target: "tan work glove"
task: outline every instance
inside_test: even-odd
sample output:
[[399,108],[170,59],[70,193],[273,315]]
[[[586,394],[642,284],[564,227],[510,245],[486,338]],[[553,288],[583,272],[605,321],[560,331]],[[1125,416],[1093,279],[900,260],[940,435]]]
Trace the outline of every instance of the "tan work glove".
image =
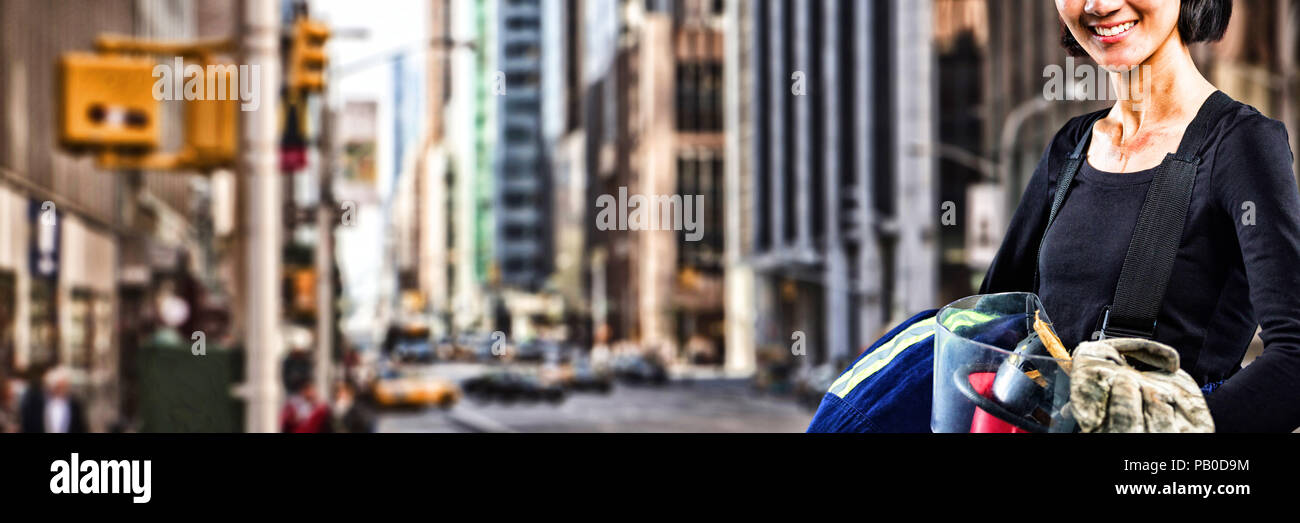
[[[1178,352],[1167,345],[1144,339],[1109,339],[1103,341],[1081,343],[1074,351],[1070,386],[1072,410],[1082,432],[1139,432],[1214,432],[1214,425],[1202,392],[1196,383],[1180,366]],[[1130,362],[1144,364],[1155,369],[1138,371]]]

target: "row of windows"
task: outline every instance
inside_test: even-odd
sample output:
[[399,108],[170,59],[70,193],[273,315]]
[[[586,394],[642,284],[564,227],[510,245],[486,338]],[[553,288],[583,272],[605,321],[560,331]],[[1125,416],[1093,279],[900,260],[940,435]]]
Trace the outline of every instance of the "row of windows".
[[[868,55],[861,56],[853,40],[860,35],[854,24],[862,5],[846,1],[835,6],[834,20],[828,20],[825,3],[791,0],[754,3],[755,21],[752,38],[753,109],[754,215],[754,250],[764,251],[796,243],[806,230],[814,243],[823,243],[832,231],[841,237],[853,233],[854,221],[847,219],[858,203],[848,190],[858,188],[864,152],[871,150],[866,172],[892,173],[892,148],[888,117],[861,122],[862,109],[885,115],[892,109],[887,79],[866,75],[858,62],[871,63],[870,70],[890,70],[888,31],[872,35]],[[877,201],[868,203],[886,215],[893,211],[893,180],[889,175],[868,178]],[[820,91],[825,71],[835,72],[834,89],[817,96],[790,96],[791,71],[804,72],[809,95]],[[864,4],[872,18],[886,17],[884,2]],[[799,213],[801,190],[812,200],[811,212]],[[863,108],[858,86],[866,82],[871,92]],[[794,20],[801,15],[808,21],[807,32],[796,31]],[[806,186],[799,186],[799,173],[810,173]],[[835,202],[834,215],[827,215],[824,202]],[[807,115],[808,126],[799,125],[800,114]]]
[[675,19],[679,21],[699,18],[708,15],[716,16],[725,13],[726,0],[646,0],[645,9],[649,12],[672,12]]
[[[691,198],[691,210],[698,228],[691,231],[686,230],[686,219],[683,215],[683,230],[679,231],[678,265],[696,268],[707,273],[719,273],[723,266],[724,245],[725,195],[723,181],[723,160],[719,157],[683,157],[677,160],[678,192],[685,198]],[[702,196],[702,208],[695,207],[695,195]],[[687,236],[692,233],[701,234],[697,241],[689,241]]]
[[535,59],[539,58],[541,54],[538,46],[532,43],[516,42],[505,45],[505,55],[509,57],[519,57]]
[[540,24],[538,19],[534,17],[513,17],[506,20],[505,25],[506,30],[511,31],[538,31],[540,28]]
[[676,121],[678,130],[688,132],[720,132],[723,127],[723,67],[720,61],[679,62],[676,67]]

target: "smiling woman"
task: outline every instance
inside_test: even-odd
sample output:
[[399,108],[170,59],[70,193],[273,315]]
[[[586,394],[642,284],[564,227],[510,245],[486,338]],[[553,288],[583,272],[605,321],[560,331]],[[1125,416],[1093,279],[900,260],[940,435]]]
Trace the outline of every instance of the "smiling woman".
[[[1152,1],[1126,2],[1137,7],[1150,7],[1150,9],[1135,9],[1136,11],[1159,12],[1160,16],[1149,17],[1151,20],[1163,22],[1164,35],[1176,24],[1179,39],[1185,44],[1216,41],[1222,38],[1232,14],[1232,0],[1183,0],[1176,2],[1153,0]],[[1092,55],[1096,58],[1100,49],[1094,48],[1086,49],[1075,36],[1083,33],[1086,41],[1096,40],[1100,44],[1115,43],[1128,36],[1129,30],[1137,25],[1138,19],[1098,22],[1085,28],[1082,24],[1071,24],[1064,15],[1082,10],[1085,3],[1104,4],[1113,2],[1099,1],[1087,2],[1076,0],[1057,0],[1058,11],[1062,12],[1062,45],[1072,56],[1081,57]],[[1073,20],[1078,21],[1081,17],[1075,16]],[[1099,64],[1105,65],[1100,59]]]
[[[1056,322],[1054,329],[1068,348],[1096,338],[1138,337],[1154,340],[1177,349],[1182,368],[1207,391],[1206,400],[1218,431],[1292,431],[1300,422],[1300,324],[1300,228],[1300,194],[1292,170],[1292,156],[1285,126],[1219,91],[1200,73],[1187,45],[1217,40],[1224,34],[1233,8],[1230,0],[1056,0],[1065,46],[1074,55],[1085,55],[1107,72],[1116,90],[1139,88],[1127,71],[1151,68],[1149,95],[1142,100],[1118,100],[1111,108],[1074,118],[1057,133],[1032,176],[1003,243],[985,279],[980,293],[1035,292]],[[1256,331],[1260,329],[1265,352],[1244,369],[1240,363]],[[1242,209],[1267,209],[1268,218],[1243,216]]]

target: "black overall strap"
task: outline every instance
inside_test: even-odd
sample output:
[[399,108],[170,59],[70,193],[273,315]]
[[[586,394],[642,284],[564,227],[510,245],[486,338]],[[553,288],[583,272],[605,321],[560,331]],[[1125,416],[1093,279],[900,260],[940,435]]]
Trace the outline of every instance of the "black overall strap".
[[1106,115],[1107,111],[1101,111],[1087,118],[1083,124],[1084,133],[1074,149],[1067,158],[1058,176],[1057,185],[1046,225],[1040,238],[1040,243],[1035,263],[1034,290],[1037,294],[1039,278],[1039,265],[1047,233],[1062,207],[1071,185],[1085,158],[1095,122]]
[[1169,281],[1180,243],[1195,181],[1197,168],[1201,160],[1198,154],[1211,127],[1231,100],[1226,94],[1217,91],[1209,97],[1185,132],[1177,153],[1169,155],[1157,168],[1140,212],[1121,271],[1112,304],[1105,312],[1100,330],[1103,338],[1130,337],[1154,339],[1157,319]]

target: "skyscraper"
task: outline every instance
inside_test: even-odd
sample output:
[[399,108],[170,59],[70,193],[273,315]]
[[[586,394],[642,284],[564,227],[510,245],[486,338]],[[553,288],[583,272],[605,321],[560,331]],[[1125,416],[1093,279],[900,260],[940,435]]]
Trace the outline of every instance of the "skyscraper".
[[[753,324],[756,344],[788,353],[793,338],[802,339],[808,352],[801,364],[842,363],[876,337],[889,320],[934,305],[937,295],[935,224],[938,211],[931,156],[933,67],[930,49],[930,1],[781,0],[768,2],[741,2],[729,11],[746,35],[736,40],[737,52],[729,107],[745,110],[730,117],[735,127],[732,161],[744,161],[732,178],[750,211],[731,220],[747,237],[733,243],[728,271],[754,271]],[[749,314],[727,311],[747,320]]]
[[542,10],[539,0],[506,0],[499,3],[496,51],[500,68],[494,81],[497,107],[496,147],[494,160],[495,260],[502,285],[530,291],[540,290],[550,272],[551,260],[550,196],[548,165],[543,147],[542,120]]
[[650,230],[611,230],[592,220],[588,238],[593,317],[597,332],[608,332],[610,340],[628,342],[676,363],[722,364],[726,345],[722,295],[724,230],[722,92],[723,26],[720,3],[700,1],[615,2],[587,1],[584,66],[586,77],[584,126],[587,140],[588,201],[622,194],[645,197],[655,208],[675,197],[694,220],[694,230],[654,223]]

